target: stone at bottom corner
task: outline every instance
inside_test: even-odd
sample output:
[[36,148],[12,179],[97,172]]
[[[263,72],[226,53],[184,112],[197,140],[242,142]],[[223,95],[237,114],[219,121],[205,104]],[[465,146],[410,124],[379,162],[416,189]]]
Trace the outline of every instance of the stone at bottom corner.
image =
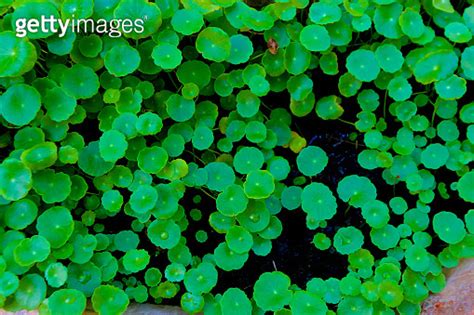
[[474,315],[474,258],[462,260],[458,266],[447,272],[446,286],[441,293],[430,296],[422,305],[422,315]]

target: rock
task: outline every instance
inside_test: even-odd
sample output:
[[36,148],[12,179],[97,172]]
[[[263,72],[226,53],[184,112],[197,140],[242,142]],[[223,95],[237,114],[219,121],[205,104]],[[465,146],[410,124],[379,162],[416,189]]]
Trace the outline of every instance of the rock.
[[446,288],[440,293],[429,297],[422,305],[422,315],[474,315],[474,259],[467,259],[460,262],[458,266],[447,272]]

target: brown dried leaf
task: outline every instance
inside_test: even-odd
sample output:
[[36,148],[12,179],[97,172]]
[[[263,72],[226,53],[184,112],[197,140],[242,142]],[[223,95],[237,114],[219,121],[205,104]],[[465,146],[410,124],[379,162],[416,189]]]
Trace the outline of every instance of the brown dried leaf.
[[268,49],[271,54],[276,55],[278,52],[279,46],[277,42],[272,38],[269,38],[267,45]]

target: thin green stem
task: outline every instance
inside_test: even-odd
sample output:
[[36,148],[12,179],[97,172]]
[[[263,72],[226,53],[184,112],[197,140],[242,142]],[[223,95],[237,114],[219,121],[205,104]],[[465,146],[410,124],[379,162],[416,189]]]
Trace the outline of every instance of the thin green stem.
[[172,83],[177,90],[178,88],[178,86],[174,80],[171,74],[169,73],[171,72],[167,72],[167,74]]
[[186,152],[192,155],[195,159],[199,161],[204,165],[206,165],[206,163],[192,151],[188,150],[186,150]]
[[347,214],[351,207],[351,205],[347,205],[349,206],[345,209],[344,214],[344,215],[348,215]]
[[261,102],[262,106],[271,111],[272,109],[267,105],[263,102]]
[[259,53],[261,54],[258,54],[251,58],[250,61],[252,61],[264,55],[264,53]]
[[355,123],[345,120],[338,118],[337,120],[344,123],[354,126],[355,126]]
[[208,148],[207,151],[209,151],[215,154],[220,155],[221,153],[212,149]]
[[215,200],[216,200],[216,197],[213,196],[208,192],[202,188],[200,188],[200,191],[207,195],[209,197]]
[[437,112],[438,108],[438,106],[437,105],[432,103],[434,107],[434,108],[431,119],[431,126],[435,125],[434,124],[435,116]]
[[427,91],[419,91],[421,92],[416,92],[412,94],[413,96],[422,94],[426,94],[429,92]]

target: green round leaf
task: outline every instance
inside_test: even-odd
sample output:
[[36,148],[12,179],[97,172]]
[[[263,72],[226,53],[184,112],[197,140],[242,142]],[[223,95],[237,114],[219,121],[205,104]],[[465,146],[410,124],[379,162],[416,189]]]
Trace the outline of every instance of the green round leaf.
[[171,44],[165,43],[160,43],[153,49],[152,56],[155,64],[160,67],[166,70],[174,69],[180,65],[182,60],[182,56],[181,52],[178,48]]
[[231,41],[227,33],[221,29],[217,27],[208,27],[200,32],[196,40],[196,48],[198,52],[202,54],[205,59],[211,60],[217,62],[221,62],[229,58],[231,51]]
[[201,29],[204,24],[203,17],[200,13],[195,10],[187,9],[180,9],[174,13],[171,19],[171,24],[174,30],[184,35],[190,35],[196,33]]
[[101,314],[121,314],[126,310],[129,303],[129,299],[126,293],[120,289],[111,285],[101,285],[94,289],[91,300],[94,310]]
[[4,32],[0,32],[0,41],[2,44],[0,48],[0,77],[14,77],[22,75],[30,70],[34,67],[37,57],[37,53],[34,45],[25,38],[18,38],[13,32],[8,31]]
[[315,146],[309,146],[300,151],[297,157],[297,163],[298,169],[303,175],[308,176],[315,176],[323,171],[326,166],[328,162],[328,158],[324,150],[319,147]]
[[66,313],[73,315],[78,315],[82,314],[85,310],[86,306],[86,298],[83,293],[77,290],[73,289],[62,289],[57,291],[54,291],[48,299],[48,309],[54,314]]
[[104,58],[104,63],[106,68],[109,72],[115,76],[120,77],[130,74],[139,68],[141,58],[137,50],[133,48],[128,45],[116,45],[111,49],[107,52]]
[[258,307],[265,311],[277,311],[283,309],[283,307],[289,304],[292,298],[292,292],[289,288],[291,282],[288,276],[281,272],[275,271],[277,272],[269,272],[263,273],[255,283],[253,293],[253,297]]
[[267,198],[274,192],[275,188],[275,184],[273,175],[269,172],[264,170],[257,170],[249,172],[243,185],[245,194],[248,198],[255,199],[263,199]]
[[440,238],[440,239],[449,244],[455,244],[461,242],[465,236],[466,232],[464,222],[451,212],[442,211],[438,213],[434,216],[433,223],[433,228]]
[[346,62],[346,66],[349,72],[353,75],[359,80],[363,82],[368,82],[372,81],[376,79],[380,72],[380,68],[374,53],[371,51],[363,49],[359,49],[350,53],[348,57]]
[[28,168],[21,162],[17,160],[13,159],[5,159],[0,165],[0,196],[6,200],[15,201],[19,200],[25,197],[28,193],[32,186],[32,174],[29,168]]
[[35,88],[25,84],[17,84],[8,88],[7,91],[0,96],[0,114],[7,122],[17,126],[22,126],[31,122],[36,116],[41,106],[41,96]]
[[301,31],[300,36],[300,41],[303,46],[307,49],[311,51],[323,51],[327,50],[330,46],[331,42],[329,34],[326,29],[322,26],[316,25],[309,25],[304,27]]

